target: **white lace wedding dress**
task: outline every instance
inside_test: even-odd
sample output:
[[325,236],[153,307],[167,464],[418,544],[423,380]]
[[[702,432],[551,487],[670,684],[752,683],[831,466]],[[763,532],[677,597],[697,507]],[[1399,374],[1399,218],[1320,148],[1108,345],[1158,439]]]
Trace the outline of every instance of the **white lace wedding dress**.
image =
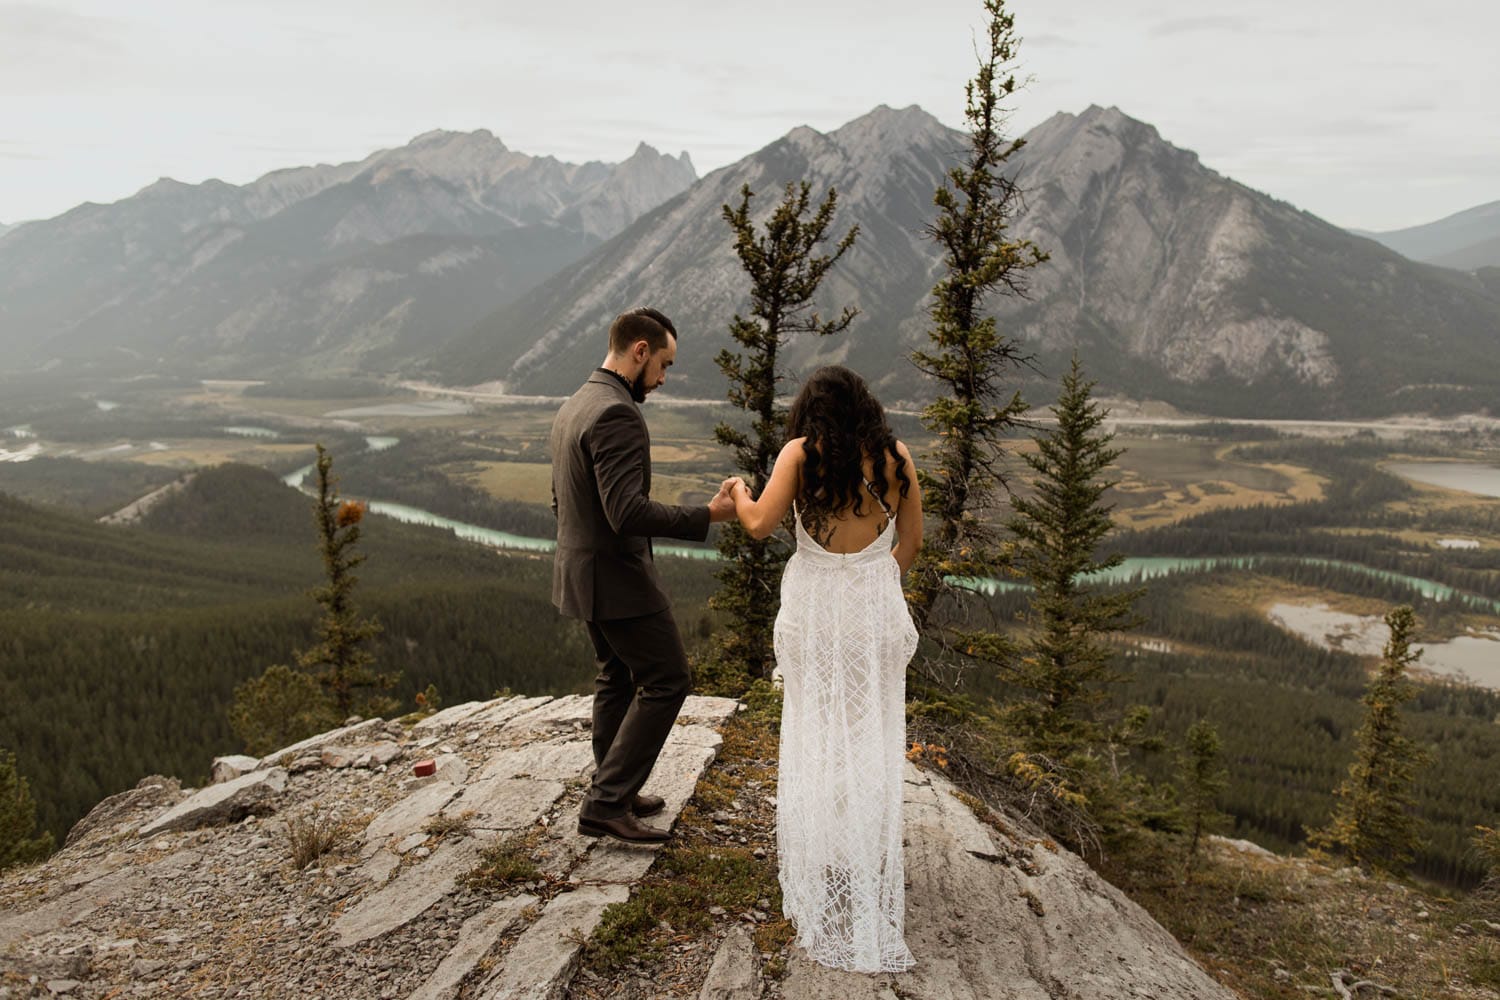
[[797,943],[822,965],[859,972],[902,971],[915,964],[904,938],[904,888],[901,816],[905,741],[904,671],[916,648],[917,636],[904,598],[899,567],[892,555],[893,518],[874,542],[855,554],[828,553],[808,534],[795,512],[797,549],[784,569],[779,613],[774,626],[774,647],[784,686],[777,805],[777,839],[784,914],[796,925]]

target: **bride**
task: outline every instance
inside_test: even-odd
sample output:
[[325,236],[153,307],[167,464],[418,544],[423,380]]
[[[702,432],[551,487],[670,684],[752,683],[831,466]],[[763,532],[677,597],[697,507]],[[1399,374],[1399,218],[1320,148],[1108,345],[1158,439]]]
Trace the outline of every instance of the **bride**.
[[742,481],[733,484],[737,516],[750,535],[766,538],[792,510],[797,547],[785,568],[773,645],[784,683],[777,804],[777,839],[784,912],[796,927],[797,941],[813,959],[832,967],[859,972],[902,971],[915,964],[904,938],[904,892],[901,815],[905,737],[904,680],[917,640],[901,585],[921,546],[922,511],[915,467],[907,447],[893,437],[882,408],[859,375],[841,366],[826,366],[812,373],[790,407],[789,436],[760,499],[754,501]]

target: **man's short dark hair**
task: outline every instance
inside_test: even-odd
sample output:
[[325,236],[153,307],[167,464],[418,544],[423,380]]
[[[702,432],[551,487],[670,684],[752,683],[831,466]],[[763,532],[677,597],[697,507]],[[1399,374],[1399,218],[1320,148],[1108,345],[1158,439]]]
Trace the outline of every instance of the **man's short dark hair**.
[[625,354],[635,342],[646,340],[653,353],[666,347],[669,334],[675,342],[677,332],[671,320],[658,310],[648,307],[641,307],[619,314],[611,324],[609,335],[610,350],[618,354]]

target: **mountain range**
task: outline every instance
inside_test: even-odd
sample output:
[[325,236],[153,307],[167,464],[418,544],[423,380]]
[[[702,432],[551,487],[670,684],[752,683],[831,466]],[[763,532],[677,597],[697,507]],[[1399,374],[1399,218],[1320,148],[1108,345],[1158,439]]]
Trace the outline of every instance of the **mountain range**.
[[688,155],[666,156],[643,144],[622,164],[569,164],[513,151],[488,132],[458,133],[437,131],[356,162],[276,171],[242,187],[213,180],[192,186],[164,178],[117,204],[80,206],[54,219],[28,223],[0,240],[0,349],[13,358],[109,369],[161,366],[169,359],[205,371],[259,371],[285,364],[334,370],[382,366],[394,358],[429,351],[444,331],[465,329],[519,292],[578,258],[697,177]]
[[[918,402],[930,391],[905,358],[925,338],[929,293],[941,263],[923,228],[933,218],[932,193],[962,156],[967,138],[918,108],[881,107],[827,134],[801,126],[741,160],[698,179],[689,160],[642,146],[624,163],[570,165],[514,152],[489,133],[431,133],[357,163],[279,171],[243,187],[162,181],[113,206],[85,205],[53,220],[29,223],[0,238],[0,348],[12,367],[58,364],[251,376],[310,370],[391,373],[527,393],[565,394],[601,356],[608,319],[631,304],[656,304],[675,319],[684,341],[667,393],[721,399],[725,388],[714,364],[732,314],[748,310],[749,290],[719,210],[749,185],[763,221],[788,183],[807,179],[817,193],[839,191],[836,235],[858,224],[860,239],[826,281],[820,305],[830,312],[853,303],[862,313],[845,336],[794,341],[783,354],[791,374],[834,360],[868,373],[887,401]],[[1213,414],[1287,416],[1500,408],[1500,376],[1489,361],[1500,346],[1500,267],[1463,271],[1423,264],[1220,175],[1119,109],[1091,107],[1079,114],[1057,114],[1032,130],[1012,165],[1027,198],[1013,229],[1052,255],[1031,277],[1029,296],[992,301],[1003,327],[1036,357],[1036,392],[1076,348],[1105,391]]]
[[[1202,413],[1284,416],[1500,405],[1500,382],[1488,360],[1500,345],[1500,281],[1416,263],[1209,170],[1193,154],[1165,142],[1155,129],[1112,108],[1091,107],[1079,115],[1057,114],[1029,132],[1013,167],[1028,197],[1013,230],[1052,254],[1032,277],[1029,297],[994,300],[1005,330],[1025,342],[1043,374],[1056,373],[1075,348],[1108,392],[1166,400]],[[726,317],[748,307],[748,291],[717,209],[749,184],[764,219],[785,183],[803,178],[839,192],[838,234],[857,222],[861,239],[826,283],[825,307],[854,303],[864,312],[845,337],[794,342],[784,355],[792,371],[839,360],[873,376],[885,399],[918,402],[928,390],[905,358],[926,336],[928,295],[941,262],[922,229],[932,216],[932,193],[965,146],[965,137],[921,110],[880,108],[827,135],[802,127],[737,163],[712,173],[577,264],[504,308],[435,356],[431,368],[437,378],[493,379],[506,389],[534,393],[566,393],[602,352],[600,333],[621,302],[655,302],[689,333],[673,370],[676,393],[704,398],[723,394],[712,358],[726,342]]]
[[1485,267],[1500,267],[1500,201],[1495,201],[1453,214],[1435,222],[1399,230],[1380,232],[1355,232],[1376,240],[1409,258],[1449,267],[1469,270]]

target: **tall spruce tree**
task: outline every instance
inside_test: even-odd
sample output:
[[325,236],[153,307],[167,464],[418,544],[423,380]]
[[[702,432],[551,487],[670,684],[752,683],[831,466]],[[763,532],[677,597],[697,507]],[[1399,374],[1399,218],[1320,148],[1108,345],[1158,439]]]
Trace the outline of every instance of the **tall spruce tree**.
[[1004,105],[1018,87],[1012,67],[1019,44],[1003,0],[985,0],[987,39],[976,76],[966,85],[967,156],[951,170],[933,198],[939,214],[925,232],[942,248],[943,275],[934,288],[928,348],[911,354],[914,365],[937,382],[937,396],[923,411],[923,423],[937,436],[937,446],[919,471],[925,510],[932,527],[908,581],[908,594],[919,631],[945,649],[960,646],[976,657],[1003,660],[1007,653],[1000,633],[957,632],[952,614],[934,613],[943,597],[956,598],[952,578],[995,575],[1005,563],[992,518],[1007,489],[1001,463],[1004,438],[1014,430],[1027,407],[1012,383],[1026,359],[1016,340],[1001,334],[985,305],[991,293],[1024,295],[1027,272],[1048,258],[1032,241],[1013,237],[1010,228],[1021,207],[1021,191],[1003,169],[1025,142],[1005,137],[1008,110]]
[[1427,762],[1427,754],[1405,734],[1401,706],[1415,697],[1417,689],[1406,673],[1422,652],[1410,646],[1417,625],[1413,608],[1401,605],[1384,616],[1391,633],[1384,647],[1381,665],[1370,681],[1363,699],[1365,717],[1356,735],[1355,758],[1342,785],[1334,792],[1337,800],[1333,816],[1325,827],[1309,832],[1309,843],[1314,847],[1344,854],[1359,867],[1399,874],[1405,871],[1420,844],[1413,807],[1412,788],[1418,769]]
[[[735,314],[729,332],[741,350],[724,349],[715,360],[728,381],[728,400],[751,418],[748,432],[725,421],[715,428],[717,441],[733,450],[736,465],[757,497],[763,491],[775,460],[785,442],[785,409],[776,402],[784,374],[781,350],[796,335],[830,336],[846,330],[858,311],[846,306],[835,319],[823,320],[812,303],[827,273],[854,243],[859,229],[854,226],[824,254],[816,249],[828,239],[838,200],[833,188],[811,213],[810,183],[787,184],[782,200],[759,232],[750,212],[754,191],[744,185],[738,209],[724,204],[722,214],[735,236],[735,251],[751,285],[750,317]],[[720,693],[739,694],[754,679],[769,678],[773,665],[772,635],[781,571],[789,555],[788,541],[775,535],[754,540],[736,521],[724,525],[718,547],[725,560],[717,575],[721,585],[710,606],[728,613],[732,622],[724,631],[707,671]]]
[[365,506],[355,501],[341,501],[331,471],[333,458],[320,443],[317,447],[317,494],[313,511],[327,582],[311,592],[323,611],[317,626],[317,643],[296,656],[297,665],[320,683],[343,718],[356,708],[356,694],[361,695],[359,706],[364,714],[379,716],[395,709],[395,700],[381,694],[395,686],[398,674],[375,672],[369,668],[375,657],[366,648],[367,641],[382,631],[378,622],[358,615],[351,596],[358,579],[353,572],[366,558],[356,552]]
[[1014,566],[1033,587],[1026,619],[1031,629],[1024,653],[1010,679],[1031,697],[1016,707],[1038,751],[1057,753],[1103,742],[1107,734],[1091,712],[1106,696],[1106,685],[1125,679],[1115,666],[1115,652],[1105,640],[1108,633],[1131,627],[1138,621],[1131,608],[1141,590],[1111,591],[1086,581],[1089,575],[1118,566],[1124,559],[1120,552],[1098,558],[1098,548],[1113,527],[1112,504],[1104,503],[1104,493],[1117,482],[1106,477],[1107,470],[1124,452],[1111,445],[1115,435],[1101,430],[1108,413],[1091,398],[1095,382],[1085,380],[1076,354],[1053,409],[1057,427],[1035,436],[1036,450],[1022,455],[1034,475],[1032,496],[1013,498],[1014,513],[1006,522],[1015,539]]
[[1034,474],[1031,496],[1013,498],[1014,513],[1006,522],[1015,539],[1014,565],[1032,587],[1025,619],[1028,629],[1025,645],[1007,678],[1022,694],[1004,710],[1035,766],[1050,772],[1048,784],[1097,800],[1103,779],[1116,780],[1116,749],[1140,735],[1144,723],[1136,714],[1113,727],[1097,716],[1097,706],[1105,700],[1109,686],[1124,680],[1107,634],[1139,624],[1132,607],[1141,590],[1111,590],[1087,581],[1088,575],[1117,566],[1124,558],[1119,552],[1100,558],[1097,549],[1113,527],[1112,508],[1102,497],[1115,481],[1106,477],[1107,469],[1124,453],[1102,427],[1107,414],[1092,398],[1094,382],[1085,380],[1076,355],[1053,408],[1056,428],[1035,435],[1036,450],[1022,456]]
[[40,860],[48,856],[54,849],[54,839],[50,831],[35,836],[36,806],[27,781],[18,771],[14,753],[0,748],[0,871],[18,865]]

